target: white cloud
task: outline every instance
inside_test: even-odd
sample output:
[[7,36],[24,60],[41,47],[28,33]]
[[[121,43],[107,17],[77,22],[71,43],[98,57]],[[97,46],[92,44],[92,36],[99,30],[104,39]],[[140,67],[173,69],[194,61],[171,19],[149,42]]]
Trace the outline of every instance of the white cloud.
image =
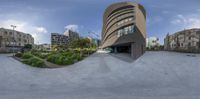
[[42,27],[36,27],[36,30],[40,33],[47,33],[48,32],[46,28]]
[[8,29],[12,29],[10,25],[14,25],[18,27],[15,28],[15,30],[31,34],[34,38],[35,42],[36,43],[41,42],[39,43],[47,42],[48,39],[46,39],[46,33],[48,32],[46,28],[44,27],[40,27],[33,24],[27,22],[21,21],[10,19],[6,20],[0,20],[0,27],[6,28]]
[[65,26],[66,31],[67,30],[71,30],[77,32],[79,31],[79,26],[74,24],[69,25]]
[[176,19],[171,21],[172,24],[176,25],[180,25],[184,28],[190,28],[188,29],[193,28],[200,28],[200,19],[199,18],[200,16],[196,14],[197,15],[184,16],[180,14],[175,17]]

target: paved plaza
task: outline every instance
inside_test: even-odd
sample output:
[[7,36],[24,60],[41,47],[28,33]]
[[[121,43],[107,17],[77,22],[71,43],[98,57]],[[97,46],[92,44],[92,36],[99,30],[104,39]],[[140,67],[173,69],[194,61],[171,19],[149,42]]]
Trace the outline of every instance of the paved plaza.
[[96,53],[92,55],[84,60],[72,65],[60,68],[52,69],[44,69],[36,68],[25,65],[14,59],[8,54],[0,54],[0,99],[170,99],[196,99],[200,98],[200,55],[196,55],[180,53],[170,52],[147,52],[137,60],[133,61],[124,61],[127,59],[120,58],[115,55],[103,53]]

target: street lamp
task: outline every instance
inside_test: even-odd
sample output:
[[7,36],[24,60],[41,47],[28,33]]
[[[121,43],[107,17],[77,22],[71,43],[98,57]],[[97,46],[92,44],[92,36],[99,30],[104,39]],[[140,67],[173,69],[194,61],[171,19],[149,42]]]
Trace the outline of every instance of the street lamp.
[[12,25],[11,26],[13,29],[13,49],[12,50],[14,54],[14,41],[15,43],[14,34],[14,29],[18,26]]

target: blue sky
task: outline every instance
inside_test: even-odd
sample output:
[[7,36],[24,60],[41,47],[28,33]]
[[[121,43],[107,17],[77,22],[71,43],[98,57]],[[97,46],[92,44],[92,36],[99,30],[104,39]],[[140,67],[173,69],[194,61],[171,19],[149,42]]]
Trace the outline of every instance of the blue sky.
[[171,33],[185,29],[194,28],[200,28],[200,0],[0,0],[0,27],[9,28],[12,23],[17,26],[16,30],[17,30],[29,33],[33,35],[35,39],[35,43],[50,43],[50,34],[53,32],[59,33],[63,33],[67,28],[73,29],[79,32],[83,36],[87,36],[89,35],[95,37],[97,36],[87,33],[90,31],[100,35],[102,28],[102,17],[105,9],[111,4],[117,2],[129,1],[138,2],[142,4],[146,8],[147,14],[147,33],[148,37],[153,37],[151,36],[159,37],[162,45],[163,43],[163,39],[168,32]]

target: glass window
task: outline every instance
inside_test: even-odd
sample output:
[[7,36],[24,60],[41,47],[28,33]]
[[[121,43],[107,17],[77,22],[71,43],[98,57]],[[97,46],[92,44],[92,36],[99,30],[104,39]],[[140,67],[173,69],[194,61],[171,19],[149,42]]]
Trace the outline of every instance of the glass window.
[[121,30],[118,30],[118,37],[122,36],[121,35]]
[[131,33],[134,33],[134,25],[132,25],[131,28]]
[[129,28],[130,27],[125,27],[124,30],[124,34],[128,34]]

